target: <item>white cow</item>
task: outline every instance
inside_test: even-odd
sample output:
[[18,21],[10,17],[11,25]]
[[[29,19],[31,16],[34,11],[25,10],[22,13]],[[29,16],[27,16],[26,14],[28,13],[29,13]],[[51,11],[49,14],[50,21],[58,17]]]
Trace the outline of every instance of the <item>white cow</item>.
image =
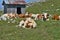
[[34,18],[34,20],[42,19],[42,14],[34,14],[32,12],[30,16],[33,18]]
[[6,21],[8,18],[9,20],[9,18],[8,14],[3,14],[0,18],[0,20],[2,20]]
[[21,27],[23,26],[25,21],[23,20],[21,20],[18,26]]
[[1,20],[7,21],[8,19],[8,23],[13,22],[11,23],[15,23],[15,14],[11,13],[8,13],[1,15],[0,20]]
[[36,23],[33,19],[29,18],[25,18],[27,19],[25,20],[20,21],[19,26],[25,28],[34,28],[38,25]]

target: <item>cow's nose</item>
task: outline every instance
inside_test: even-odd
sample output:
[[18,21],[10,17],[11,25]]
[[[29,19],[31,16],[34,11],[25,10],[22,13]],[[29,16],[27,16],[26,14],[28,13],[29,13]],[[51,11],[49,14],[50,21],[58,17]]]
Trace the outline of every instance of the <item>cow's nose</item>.
[[43,18],[43,21],[46,21],[46,18]]

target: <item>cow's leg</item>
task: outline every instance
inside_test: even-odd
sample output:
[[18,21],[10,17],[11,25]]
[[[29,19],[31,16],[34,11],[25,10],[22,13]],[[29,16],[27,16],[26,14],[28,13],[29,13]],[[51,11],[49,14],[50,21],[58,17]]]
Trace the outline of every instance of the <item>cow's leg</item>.
[[23,23],[25,24],[21,27],[25,28],[26,27],[26,23]]
[[36,28],[37,25],[34,21],[33,28]]
[[19,27],[22,27],[24,25],[24,21],[23,20],[19,23]]

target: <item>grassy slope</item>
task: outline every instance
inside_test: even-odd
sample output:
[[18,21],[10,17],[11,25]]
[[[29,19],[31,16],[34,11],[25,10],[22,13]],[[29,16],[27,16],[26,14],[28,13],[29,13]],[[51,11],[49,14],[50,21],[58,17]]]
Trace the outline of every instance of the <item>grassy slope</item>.
[[[32,6],[28,8],[27,9],[28,12],[37,13],[47,12],[51,14],[58,13],[59,15],[60,11],[60,10],[58,11],[56,11],[56,9],[60,9],[60,1],[59,3],[60,0],[49,0],[49,1],[41,3],[37,3]],[[50,6],[53,4],[55,6]],[[50,11],[45,11],[48,10]],[[33,11],[32,12],[32,10],[33,10]]]
[[[36,29],[23,29],[23,28],[18,28],[18,27],[16,27],[16,26],[18,23],[14,23],[14,24],[11,23],[9,24],[6,22],[5,21],[0,21],[0,40],[60,40],[60,21],[49,21],[49,22],[44,22],[39,20],[35,22],[37,22],[37,28]],[[46,10],[46,9],[50,9],[50,11],[47,12],[53,14],[53,13],[58,13],[59,15],[60,11],[54,11],[56,8],[60,8],[60,3],[59,2],[60,0],[55,0],[54,4],[56,4],[57,6],[54,6],[53,9],[50,6],[52,2],[50,1],[45,3],[37,3],[37,4],[35,4],[35,6],[29,8],[29,10],[27,9],[27,11],[29,11],[29,12],[33,12],[33,13],[42,13],[44,10]],[[32,11],[32,8],[33,8],[33,11]],[[38,6],[37,4],[39,4]],[[55,3],[55,2],[57,2]],[[38,11],[38,10],[40,10]],[[52,10],[54,10],[52,11]],[[41,5],[40,5],[41,4]],[[1,13],[1,12],[0,13]]]
[[7,22],[1,21],[0,24],[0,40],[60,40],[60,22],[59,24],[60,21],[50,21],[48,22],[36,21],[37,23],[38,24],[36,29],[28,29],[18,28],[16,27],[17,23],[13,24],[12,23],[8,24]]

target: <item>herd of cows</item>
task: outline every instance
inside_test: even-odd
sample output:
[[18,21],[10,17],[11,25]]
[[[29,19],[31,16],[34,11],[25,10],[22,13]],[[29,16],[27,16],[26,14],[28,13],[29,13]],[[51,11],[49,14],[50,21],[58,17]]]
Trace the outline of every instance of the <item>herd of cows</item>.
[[15,19],[20,18],[25,18],[19,22],[18,26],[24,28],[36,28],[37,27],[37,23],[34,21],[36,20],[49,21],[50,19],[49,20],[50,16],[53,20],[60,20],[60,15],[55,14],[53,15],[47,13],[37,14],[30,13],[26,12],[25,14],[21,14],[11,13],[7,13],[0,16],[0,21],[3,20],[5,21],[10,20],[8,23],[10,23],[10,21],[12,22],[12,23],[16,21]]

